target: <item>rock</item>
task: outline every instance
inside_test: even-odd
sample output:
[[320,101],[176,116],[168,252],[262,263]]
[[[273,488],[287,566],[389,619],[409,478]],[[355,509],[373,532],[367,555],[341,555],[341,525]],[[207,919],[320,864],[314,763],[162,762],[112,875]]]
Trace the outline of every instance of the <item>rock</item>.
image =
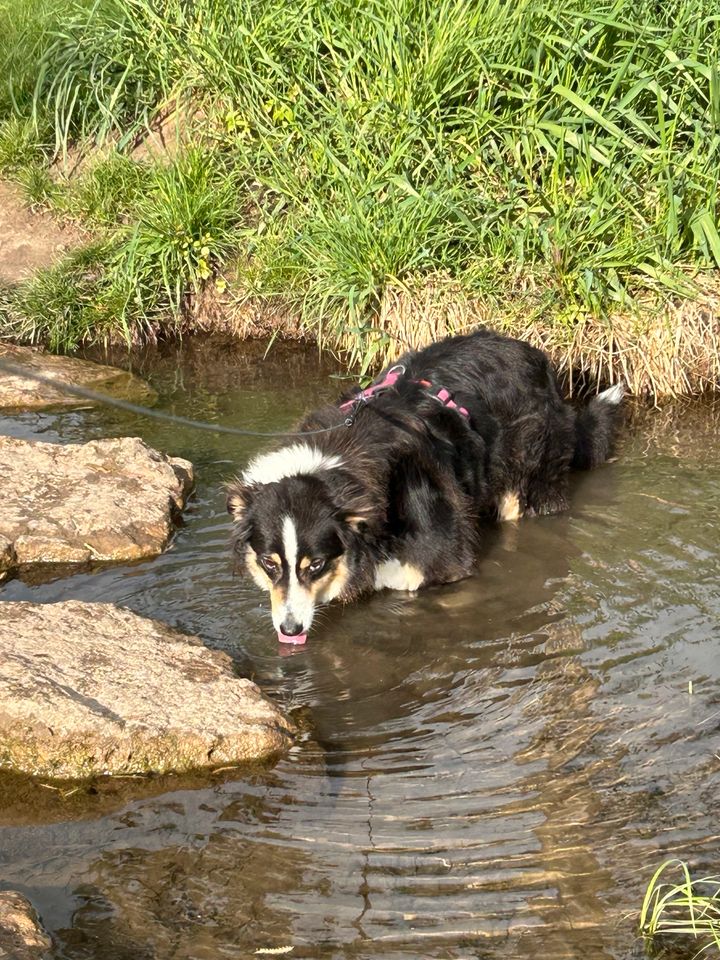
[[176,772],[222,766],[278,755],[291,744],[293,726],[251,681],[235,677],[229,656],[206,648],[199,640],[113,605],[69,601],[58,603],[5,602],[0,604],[0,767],[60,779],[78,779],[101,774],[131,774]]
[[13,891],[1,891],[0,896],[0,960],[41,960],[47,956],[51,946],[51,940],[42,927],[35,911],[29,900],[21,894]]
[[[48,354],[41,350],[4,343],[0,343],[0,359],[50,378],[59,384],[86,387],[116,398],[146,404],[155,402],[157,396],[150,386],[132,374],[116,368],[75,358]],[[23,376],[10,374],[0,369],[0,409],[11,410],[32,410],[57,407],[87,405],[93,401],[75,396]]]
[[4,494],[0,511],[0,578],[11,573],[28,573],[35,566],[52,564],[85,565],[94,562],[126,562],[160,554],[171,536],[174,520],[182,509],[193,484],[192,463],[156,452],[137,438],[103,439],[82,444],[60,445],[0,436],[0,485]]

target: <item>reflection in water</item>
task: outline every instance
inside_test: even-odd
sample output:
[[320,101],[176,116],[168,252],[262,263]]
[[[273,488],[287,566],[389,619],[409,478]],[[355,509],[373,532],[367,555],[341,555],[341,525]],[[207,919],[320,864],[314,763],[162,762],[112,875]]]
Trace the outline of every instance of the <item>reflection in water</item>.
[[[355,606],[328,609],[307,647],[281,658],[263,597],[231,575],[221,482],[259,448],[255,442],[220,438],[98,410],[14,418],[6,429],[62,442],[126,432],[197,463],[198,495],[171,550],[155,561],[31,586],[15,581],[4,586],[3,597],[48,602],[69,597],[116,602],[198,634],[229,654],[272,695],[309,720],[306,737],[277,768],[223,781],[163,782],[133,794],[133,784],[20,812],[28,788],[16,785],[0,811],[1,882],[29,894],[55,937],[56,958],[119,960],[211,960],[252,955],[255,949],[291,946],[296,957],[589,958],[629,957],[643,884],[664,857],[679,854],[704,871],[719,871],[720,842],[713,812],[719,783],[718,493],[715,414],[691,410],[663,436],[659,418],[630,432],[617,462],[577,481],[571,513],[489,530],[476,578],[409,597],[387,593]],[[338,392],[312,353],[277,351],[261,364],[259,351],[205,342],[138,358],[140,372],[150,376],[165,410],[239,426],[286,427],[303,408]]]

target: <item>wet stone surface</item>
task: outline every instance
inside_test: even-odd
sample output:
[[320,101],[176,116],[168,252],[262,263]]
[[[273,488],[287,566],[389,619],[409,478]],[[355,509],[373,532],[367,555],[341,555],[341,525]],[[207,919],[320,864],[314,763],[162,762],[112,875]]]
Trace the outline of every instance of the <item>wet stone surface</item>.
[[[144,404],[152,404],[157,398],[150,386],[134,375],[110,366],[70,357],[53,355],[38,349],[0,342],[0,360],[27,371],[27,375],[10,373],[0,368],[0,409],[20,411],[62,407],[88,406],[91,402],[86,398],[79,398],[63,390],[63,385],[85,387],[112,397]],[[56,388],[32,378],[32,372],[48,378],[59,384]]]
[[21,894],[13,891],[0,891],[0,960],[46,960],[51,946],[50,938],[42,928],[36,912],[28,899]]
[[192,463],[163,455],[136,438],[106,439],[81,444],[63,445],[0,436],[0,485],[4,493],[0,513],[0,577],[45,570],[53,565],[62,565],[67,570],[92,563],[132,561],[159,554],[168,543],[194,482]]
[[0,767],[46,777],[75,779],[103,774],[140,774],[199,769],[261,759],[282,753],[292,742],[292,725],[249,681],[235,677],[229,656],[208,650],[196,639],[112,605],[68,601],[54,604],[0,603]]

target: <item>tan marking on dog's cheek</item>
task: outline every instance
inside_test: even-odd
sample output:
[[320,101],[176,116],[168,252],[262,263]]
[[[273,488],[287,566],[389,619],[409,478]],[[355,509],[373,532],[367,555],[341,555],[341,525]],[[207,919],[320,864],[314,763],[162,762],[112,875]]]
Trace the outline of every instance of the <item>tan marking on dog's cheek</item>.
[[256,553],[249,545],[246,550],[245,557],[247,571],[258,586],[266,592],[271,590],[272,584],[266,573],[262,567],[258,562]]
[[520,505],[519,494],[509,491],[501,498],[498,508],[498,516],[501,521],[517,521],[522,517],[523,513]]
[[340,595],[347,584],[349,577],[349,571],[345,559],[340,559],[333,570],[328,577],[322,578],[318,583],[319,588],[317,596],[319,602],[328,602],[335,599]]

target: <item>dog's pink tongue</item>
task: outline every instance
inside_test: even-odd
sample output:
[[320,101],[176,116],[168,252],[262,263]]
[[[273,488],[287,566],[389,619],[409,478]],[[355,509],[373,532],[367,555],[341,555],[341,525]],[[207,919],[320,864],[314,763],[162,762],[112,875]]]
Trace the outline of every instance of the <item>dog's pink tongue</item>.
[[306,643],[307,639],[307,634],[305,633],[289,636],[291,635],[286,635],[282,632],[278,630],[278,638],[279,642],[288,644],[301,645]]

